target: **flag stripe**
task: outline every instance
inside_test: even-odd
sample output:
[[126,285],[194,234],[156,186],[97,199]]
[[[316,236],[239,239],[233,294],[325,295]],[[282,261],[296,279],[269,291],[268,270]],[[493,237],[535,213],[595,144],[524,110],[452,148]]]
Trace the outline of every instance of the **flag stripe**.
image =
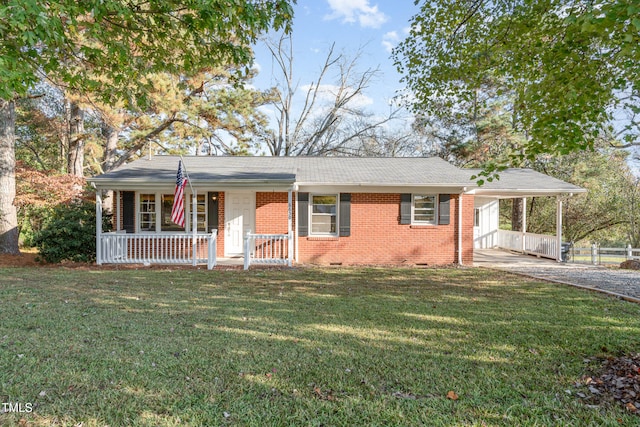
[[187,179],[184,177],[182,165],[182,161],[180,159],[176,179],[176,186],[174,194],[174,201],[171,214],[171,220],[176,224],[184,228],[185,224],[184,199],[184,188],[187,183]]

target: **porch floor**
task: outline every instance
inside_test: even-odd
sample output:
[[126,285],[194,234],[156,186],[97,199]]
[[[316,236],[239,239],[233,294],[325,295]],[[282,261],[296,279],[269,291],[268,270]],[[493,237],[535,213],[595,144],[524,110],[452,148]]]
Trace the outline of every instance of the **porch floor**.
[[559,263],[556,261],[548,258],[538,257],[534,255],[528,255],[507,250],[501,249],[474,249],[474,260],[473,265],[476,267],[510,268],[517,267],[535,267],[537,266],[547,268],[572,268],[577,265],[568,263]]
[[216,261],[218,266],[244,266],[244,257],[240,256],[236,257],[218,257]]

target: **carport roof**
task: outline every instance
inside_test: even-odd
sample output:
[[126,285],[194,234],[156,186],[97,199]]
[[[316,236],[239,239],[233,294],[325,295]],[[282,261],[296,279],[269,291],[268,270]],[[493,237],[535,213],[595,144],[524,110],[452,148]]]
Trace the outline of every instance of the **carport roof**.
[[[470,194],[504,198],[510,198],[544,196],[553,196],[563,194],[574,194],[587,192],[587,190],[561,180],[538,172],[531,169],[519,168],[512,168],[498,173],[498,178],[490,182],[485,181],[483,185],[471,190]],[[482,169],[467,169],[474,174],[480,173]]]

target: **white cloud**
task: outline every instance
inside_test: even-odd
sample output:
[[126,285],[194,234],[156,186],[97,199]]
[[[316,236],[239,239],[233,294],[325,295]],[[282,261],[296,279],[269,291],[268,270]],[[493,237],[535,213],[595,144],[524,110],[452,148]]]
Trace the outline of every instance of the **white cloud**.
[[396,31],[391,31],[383,35],[382,44],[385,49],[388,53],[391,53],[393,49],[400,39]]
[[371,6],[368,0],[327,0],[332,13],[325,16],[325,19],[342,19],[343,22],[352,23],[358,22],[361,27],[378,28],[388,20],[388,16],[379,10],[377,5]]

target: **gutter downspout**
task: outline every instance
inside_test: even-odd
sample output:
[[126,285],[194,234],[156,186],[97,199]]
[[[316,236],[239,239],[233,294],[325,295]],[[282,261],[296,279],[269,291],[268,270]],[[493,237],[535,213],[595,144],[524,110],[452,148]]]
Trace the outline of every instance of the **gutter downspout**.
[[295,220],[293,226],[293,230],[295,250],[295,256],[294,260],[296,264],[299,262],[299,246],[298,229],[299,225],[298,212],[299,211],[298,206],[298,191],[299,189],[297,184],[293,184],[292,191],[295,192],[295,198],[292,197],[293,201],[295,201],[295,207],[294,205],[295,215]]
[[466,191],[466,187],[464,187],[462,192],[459,194],[458,203],[458,246],[457,244],[458,250],[458,265],[463,265],[462,242],[463,242],[462,235],[463,223],[462,218],[463,220],[462,209],[462,197],[465,191]]
[[293,198],[292,194],[293,192],[293,185],[288,191],[288,212],[287,216],[288,228],[288,240],[287,254],[288,261],[287,259],[287,264],[290,268],[292,266],[293,254],[293,239],[292,220]]

